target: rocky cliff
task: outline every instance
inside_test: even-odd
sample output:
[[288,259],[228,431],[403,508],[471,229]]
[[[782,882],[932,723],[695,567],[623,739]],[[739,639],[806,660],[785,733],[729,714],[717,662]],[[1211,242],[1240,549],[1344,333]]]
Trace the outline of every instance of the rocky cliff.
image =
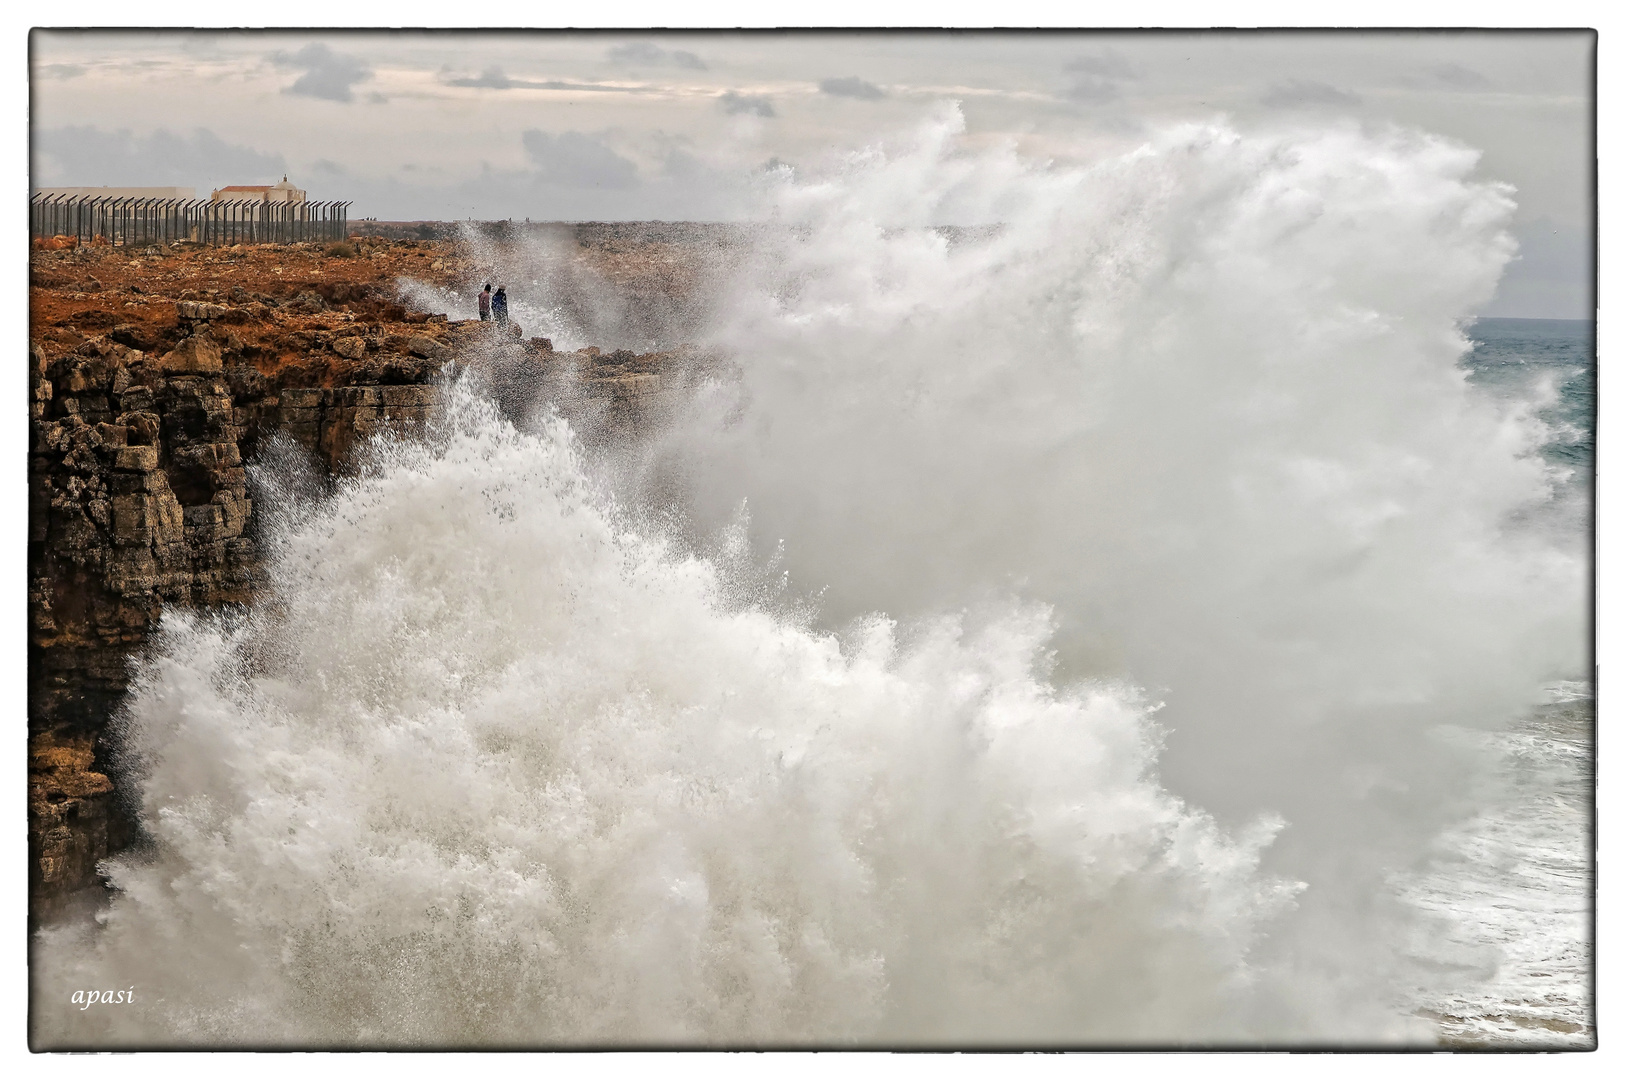
[[312,245],[239,251],[153,251],[134,261],[121,251],[35,252],[31,311],[28,587],[29,836],[31,915],[48,920],[73,896],[97,884],[96,863],[139,839],[132,808],[123,802],[106,729],[127,687],[130,663],[167,606],[213,607],[252,602],[257,581],[253,500],[244,466],[274,432],[287,433],[332,475],[344,470],[357,441],[385,427],[408,431],[425,422],[446,372],[476,361],[525,405],[568,369],[577,398],[598,400],[620,415],[638,408],[660,384],[661,356],[598,352],[556,355],[546,340],[497,337],[490,326],[409,311],[394,300],[390,274],[421,265],[432,244],[363,244],[363,256],[335,257]]

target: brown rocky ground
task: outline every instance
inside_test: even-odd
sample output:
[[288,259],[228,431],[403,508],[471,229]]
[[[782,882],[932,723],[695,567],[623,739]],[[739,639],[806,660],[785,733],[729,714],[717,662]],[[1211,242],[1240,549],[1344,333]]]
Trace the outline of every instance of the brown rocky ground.
[[599,416],[636,421],[682,353],[555,353],[546,339],[517,340],[483,324],[410,310],[399,301],[394,283],[404,276],[442,286],[461,280],[461,254],[449,241],[361,239],[349,244],[129,250],[99,246],[33,253],[31,268],[28,667],[31,915],[47,919],[96,882],[96,863],[136,841],[139,828],[122,797],[106,728],[127,687],[129,665],[165,607],[248,603],[257,583],[253,504],[244,465],[276,431],[291,437],[331,474],[344,470],[354,442],[381,428],[412,429],[428,418],[443,373],[477,365],[526,405],[551,386],[563,399],[594,404]]
[[615,285],[624,295],[646,301],[653,299],[687,299],[704,288],[719,262],[724,264],[749,241],[750,227],[717,223],[667,222],[524,222],[483,222],[464,226],[438,222],[392,222],[364,221],[353,226],[353,232],[366,239],[419,240],[451,247],[461,235],[503,246],[546,240],[567,251],[576,266]]

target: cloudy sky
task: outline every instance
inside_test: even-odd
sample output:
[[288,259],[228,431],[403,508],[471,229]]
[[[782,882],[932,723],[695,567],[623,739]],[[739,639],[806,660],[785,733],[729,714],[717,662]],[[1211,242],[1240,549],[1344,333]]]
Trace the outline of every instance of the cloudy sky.
[[186,185],[197,189],[289,178],[317,198],[354,199],[351,215],[396,220],[467,218],[598,219],[715,219],[733,214],[739,187],[770,162],[807,163],[912,124],[951,99],[964,109],[968,142],[1012,138],[1035,160],[1071,161],[1126,150],[1161,123],[1222,116],[1240,127],[1347,121],[1414,126],[1481,149],[1480,174],[1517,187],[1516,231],[1523,251],[1488,314],[1539,317],[1591,316],[1593,37],[1588,33],[1489,32],[1095,33],[862,32],[858,33],[38,32],[31,37],[32,179],[35,185]]

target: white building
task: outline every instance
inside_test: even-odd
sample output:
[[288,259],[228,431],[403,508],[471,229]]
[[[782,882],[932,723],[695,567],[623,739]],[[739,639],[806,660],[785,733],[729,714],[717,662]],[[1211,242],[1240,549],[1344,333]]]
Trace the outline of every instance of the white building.
[[307,201],[307,191],[291,186],[285,175],[279,183],[272,185],[231,185],[212,191],[211,202],[303,203]]

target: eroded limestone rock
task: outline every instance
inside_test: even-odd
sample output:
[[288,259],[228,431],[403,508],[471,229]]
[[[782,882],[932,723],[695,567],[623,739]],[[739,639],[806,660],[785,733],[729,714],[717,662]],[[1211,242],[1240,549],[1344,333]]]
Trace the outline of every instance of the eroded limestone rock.
[[160,368],[166,372],[183,373],[216,373],[222,371],[222,360],[220,346],[212,337],[195,334],[179,342],[175,349],[163,356],[160,361]]

